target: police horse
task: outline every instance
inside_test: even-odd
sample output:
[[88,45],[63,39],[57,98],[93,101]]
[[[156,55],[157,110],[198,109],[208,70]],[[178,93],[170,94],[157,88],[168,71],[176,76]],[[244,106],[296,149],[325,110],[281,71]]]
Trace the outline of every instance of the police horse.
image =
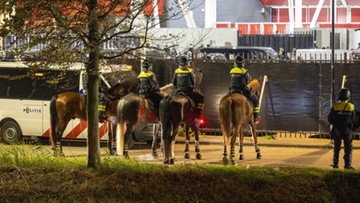
[[[63,156],[62,145],[61,141],[63,133],[67,126],[70,120],[77,118],[81,120],[86,121],[87,120],[86,111],[86,105],[85,96],[77,92],[68,91],[53,96],[50,102],[50,124],[51,128],[50,135],[50,142],[55,155]],[[101,92],[105,95],[107,102],[105,109],[106,114],[109,118],[117,116],[116,112],[116,108],[119,98],[127,94],[136,90],[137,84],[137,78],[126,78],[112,87],[106,92]],[[108,122],[109,126],[109,138],[113,137],[114,132],[116,132],[116,124],[118,123],[112,124],[115,122]],[[111,143],[108,145],[111,146]]]
[[[158,156],[157,152],[158,144],[158,138],[157,136],[160,130],[161,124],[158,117],[158,109],[155,109],[153,104],[151,100],[147,99],[140,95],[135,93],[130,93],[119,100],[117,107],[117,117],[118,125],[117,129],[116,146],[116,155],[122,155],[126,158],[129,158],[128,150],[129,142],[134,131],[136,124],[140,121],[155,124],[155,128],[153,132],[153,139],[151,149],[151,153],[154,158]],[[165,96],[174,91],[174,87],[171,83],[160,88],[160,93]]]
[[[231,93],[233,94],[228,94],[221,98],[219,105],[219,115],[222,133],[224,142],[223,157],[222,161],[225,165],[229,163],[227,150],[230,148],[230,160],[232,164],[235,164],[235,145],[238,134],[240,137],[239,148],[239,160],[243,160],[243,135],[242,128],[246,125],[250,125],[255,147],[256,155],[257,159],[261,158],[260,150],[258,146],[257,140],[256,129],[256,125],[253,118],[253,106],[249,100],[242,94],[238,93]],[[255,95],[259,97],[261,89],[260,80],[254,79],[247,85]]]
[[[189,131],[189,126],[194,133],[195,139],[195,145],[196,159],[201,159],[201,156],[199,144],[199,132],[200,122],[198,118],[196,118],[196,108],[194,103],[191,99],[186,96],[182,94],[170,94],[161,101],[159,109],[160,118],[162,125],[162,139],[164,151],[164,164],[174,164],[175,162],[174,148],[177,135],[181,124],[185,124],[186,133],[185,148],[185,158],[188,159],[189,157],[189,142],[190,138]],[[200,91],[200,85],[202,80],[203,74],[202,75],[203,68],[194,68],[195,78],[195,91]]]

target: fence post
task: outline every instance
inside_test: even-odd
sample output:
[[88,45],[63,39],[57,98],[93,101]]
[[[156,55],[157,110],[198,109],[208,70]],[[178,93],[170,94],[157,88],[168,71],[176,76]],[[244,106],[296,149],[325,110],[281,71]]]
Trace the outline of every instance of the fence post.
[[268,79],[267,75],[264,75],[264,77],[261,90],[260,94],[259,103],[259,109],[260,111],[263,96],[265,85],[268,80]]

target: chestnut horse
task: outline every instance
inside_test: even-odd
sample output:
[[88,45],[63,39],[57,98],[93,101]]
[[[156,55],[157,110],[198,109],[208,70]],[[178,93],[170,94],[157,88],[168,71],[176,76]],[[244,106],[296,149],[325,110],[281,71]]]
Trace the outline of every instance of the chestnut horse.
[[[129,157],[128,152],[128,147],[130,138],[135,128],[136,124],[140,121],[148,123],[158,124],[155,128],[153,132],[153,139],[151,148],[152,150],[151,154],[155,158],[158,156],[156,150],[158,147],[158,140],[157,136],[160,129],[161,123],[158,117],[158,109],[154,108],[153,102],[138,94],[132,93],[125,96],[119,100],[117,108],[117,118],[118,122],[116,144],[116,155],[122,155],[127,158]],[[160,88],[160,93],[164,96],[174,91],[174,87],[171,83],[165,86]]]
[[[260,150],[258,146],[257,140],[256,129],[256,125],[253,118],[253,106],[251,102],[242,94],[238,93],[231,93],[233,94],[228,94],[221,98],[219,105],[219,115],[221,127],[224,143],[223,158],[222,160],[224,164],[228,164],[229,161],[227,156],[227,152],[230,144],[230,160],[232,164],[235,164],[235,145],[238,134],[240,136],[239,151],[239,160],[243,160],[243,135],[242,128],[246,125],[250,125],[254,142],[257,160],[261,158]],[[248,84],[248,86],[254,94],[259,97],[261,89],[259,80],[255,79]]]
[[[199,133],[200,121],[196,117],[196,111],[194,103],[191,99],[184,95],[180,94],[171,94],[164,98],[160,103],[159,112],[161,120],[162,126],[162,131],[163,135],[162,137],[164,152],[164,164],[174,164],[175,160],[174,149],[176,138],[181,123],[186,124],[185,157],[187,160],[189,157],[189,127],[193,130],[195,138],[195,145],[196,159],[201,159],[201,156],[199,144]],[[200,85],[202,80],[203,74],[202,75],[203,68],[194,68],[195,78],[195,91],[200,92]]]
[[[55,154],[56,155],[63,155],[61,141],[63,133],[67,126],[70,120],[77,118],[81,120],[86,121],[87,120],[86,113],[86,107],[85,96],[77,92],[64,92],[53,96],[50,102],[50,127],[51,125],[50,141]],[[107,104],[105,110],[108,118],[116,118],[116,107],[118,102],[121,97],[127,94],[131,91],[135,91],[137,86],[137,78],[127,78],[122,81],[111,88],[107,92],[103,92],[107,100]],[[116,132],[116,126],[117,122],[108,122],[109,126],[109,140],[113,137],[112,133]],[[109,143],[109,147],[112,145]]]

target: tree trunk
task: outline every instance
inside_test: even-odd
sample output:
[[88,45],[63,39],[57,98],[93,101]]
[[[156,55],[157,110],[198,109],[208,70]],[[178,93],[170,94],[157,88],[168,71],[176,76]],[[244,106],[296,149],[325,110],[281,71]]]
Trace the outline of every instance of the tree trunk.
[[101,162],[100,147],[99,130],[98,115],[98,98],[99,92],[98,94],[99,84],[99,76],[100,75],[97,74],[93,75],[89,75],[88,86],[88,102],[87,111],[88,133],[87,145],[88,149],[88,167],[95,167],[100,166]]
[[86,66],[88,77],[88,102],[87,111],[88,133],[87,145],[88,149],[88,167],[98,167],[101,165],[100,142],[98,126],[99,127],[98,119],[99,111],[98,113],[99,91],[99,61],[100,51],[99,22],[98,22],[96,9],[98,4],[97,0],[89,0],[88,3],[90,13],[88,26],[89,30],[89,37],[88,35],[90,49],[89,54],[89,60]]

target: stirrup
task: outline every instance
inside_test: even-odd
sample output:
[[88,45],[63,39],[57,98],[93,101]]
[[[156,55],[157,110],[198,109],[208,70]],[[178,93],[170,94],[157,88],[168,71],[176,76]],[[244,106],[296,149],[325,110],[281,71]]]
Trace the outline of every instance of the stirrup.
[[258,124],[259,123],[261,119],[259,115],[255,116],[254,117],[253,120],[254,118],[254,123]]

